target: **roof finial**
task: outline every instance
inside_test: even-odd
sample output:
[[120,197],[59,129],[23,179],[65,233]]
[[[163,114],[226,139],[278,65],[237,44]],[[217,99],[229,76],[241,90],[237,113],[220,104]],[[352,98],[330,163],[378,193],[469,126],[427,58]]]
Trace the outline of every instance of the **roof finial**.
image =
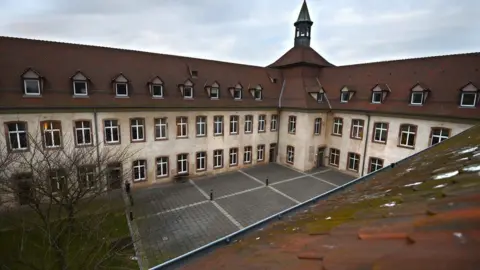
[[311,22],[311,19],[309,14],[308,7],[306,1],[307,0],[304,0],[298,17],[297,22]]

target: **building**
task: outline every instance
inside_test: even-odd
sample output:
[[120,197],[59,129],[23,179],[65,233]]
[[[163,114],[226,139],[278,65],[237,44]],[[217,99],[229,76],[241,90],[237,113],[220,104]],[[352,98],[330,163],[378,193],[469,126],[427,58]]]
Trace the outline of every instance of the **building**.
[[29,151],[26,133],[37,132],[41,134],[45,148],[52,149],[64,146],[64,141],[75,140],[75,147],[99,145],[98,149],[128,145],[140,153],[127,164],[120,164],[118,169],[133,169],[131,182],[136,186],[172,180],[175,175],[187,174],[191,177],[219,173],[267,162],[277,162],[305,171],[317,166],[331,166],[359,177],[455,135],[479,122],[480,53],[474,53],[339,66],[332,64],[310,47],[311,32],[313,25],[305,1],[295,25],[294,46],[270,66],[262,67],[127,50],[6,37],[0,37],[0,89],[1,129],[5,136],[0,143],[8,146],[10,151]]

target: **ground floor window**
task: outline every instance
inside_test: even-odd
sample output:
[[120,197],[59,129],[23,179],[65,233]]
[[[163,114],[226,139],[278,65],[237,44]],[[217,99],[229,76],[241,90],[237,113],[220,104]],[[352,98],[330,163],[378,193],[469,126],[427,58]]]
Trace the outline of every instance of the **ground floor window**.
[[231,148],[229,153],[229,157],[230,163],[229,161],[230,166],[236,166],[238,162],[238,148]]
[[213,154],[214,164],[214,168],[219,168],[223,167],[223,150],[214,150],[214,156]]
[[206,169],[206,152],[198,152],[196,155],[196,169],[197,171],[201,171]]
[[252,152],[252,148],[251,146],[248,146],[244,147],[244,164],[252,163],[251,162]]
[[177,157],[177,173],[180,174],[184,174],[188,173],[188,154],[179,154]]
[[359,168],[360,155],[355,153],[349,153],[348,156],[348,160],[347,169],[350,170],[358,172]]
[[156,176],[159,177],[164,177],[168,176],[168,157],[158,157],[156,160],[157,165]]
[[295,148],[292,146],[287,146],[287,163],[289,163],[293,164],[294,162]]
[[257,148],[257,161],[262,161],[264,160],[265,150],[265,145],[258,145]]
[[146,160],[137,160],[133,162],[133,178],[134,182],[147,180],[146,179]]
[[369,172],[374,172],[382,168],[383,168],[383,163],[385,162],[381,159],[373,157],[370,158],[369,168]]
[[340,152],[340,150],[339,149],[331,148],[330,151],[329,160],[329,164],[333,166],[339,166]]

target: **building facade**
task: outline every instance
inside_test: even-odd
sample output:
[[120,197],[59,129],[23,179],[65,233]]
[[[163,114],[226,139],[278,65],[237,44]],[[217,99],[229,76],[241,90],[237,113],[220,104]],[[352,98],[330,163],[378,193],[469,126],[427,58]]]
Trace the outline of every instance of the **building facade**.
[[457,134],[479,122],[480,53],[475,53],[381,62],[335,67],[310,47],[312,23],[305,1],[295,25],[295,46],[268,67],[261,67],[126,50],[5,37],[0,37],[0,98],[2,143],[12,152],[29,150],[28,134],[39,134],[46,149],[65,147],[97,147],[97,151],[127,145],[137,153],[128,162],[119,165],[121,169],[132,169],[132,177],[126,180],[137,186],[170,181],[177,175],[199,176],[224,172],[267,162],[276,162],[304,171],[321,166],[329,166],[357,176],[362,176]]

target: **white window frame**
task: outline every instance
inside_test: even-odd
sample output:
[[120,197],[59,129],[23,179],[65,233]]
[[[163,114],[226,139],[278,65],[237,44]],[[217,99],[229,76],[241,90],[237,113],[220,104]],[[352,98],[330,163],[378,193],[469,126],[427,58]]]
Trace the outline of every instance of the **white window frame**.
[[[329,164],[333,166],[337,166],[338,168],[340,161],[340,150],[335,148],[330,148],[329,163]],[[333,158],[334,161],[338,163],[336,163],[332,162],[332,156],[334,156],[337,158]]]
[[[450,134],[450,130],[446,128],[434,127],[431,131],[430,146],[434,145],[433,143],[433,139],[437,137],[438,141],[436,144],[437,144],[449,138]],[[439,134],[435,134],[435,131],[440,131]],[[446,134],[446,135],[444,134],[445,132]]]
[[270,129],[272,131],[277,131],[278,117],[278,115],[274,114],[272,116],[271,114]]
[[[158,84],[158,83],[156,84],[152,84],[150,85],[152,97],[155,98],[162,98],[164,97],[164,93],[163,84]],[[160,88],[160,94],[155,94],[155,88],[158,87]]]
[[321,118],[315,118],[314,121],[314,135],[320,135],[321,127]]
[[[44,124],[43,130],[44,140],[44,144],[45,148],[56,148],[61,147],[62,143],[61,125],[61,121],[46,121],[42,123]],[[47,139],[46,141],[47,136],[51,136],[52,145],[47,145]],[[55,144],[55,133],[58,133],[59,140],[58,144]],[[55,123],[59,123],[60,127],[61,128],[54,128],[53,125]],[[47,126],[45,126],[46,123]]]
[[352,123],[351,137],[357,139],[363,139],[364,121],[360,119],[354,119],[353,118]]
[[[119,97],[126,97],[130,96],[128,94],[129,94],[128,83],[124,82],[116,82],[115,84],[116,96]],[[121,85],[125,85],[126,93],[126,94],[119,94],[118,90],[118,86]]]
[[188,154],[183,153],[177,155],[177,174],[187,174],[188,172]]
[[[133,169],[132,167],[133,175],[133,181],[136,182],[145,181],[147,176],[146,163],[147,161],[142,159],[140,160],[135,160],[133,163]],[[143,171],[143,173],[144,177],[141,176],[141,171]],[[135,173],[135,169],[137,169],[137,173]]]
[[196,171],[205,171],[206,169],[206,152],[202,151],[203,152],[197,152],[196,155]]
[[289,116],[289,118],[288,133],[293,134],[295,134],[296,130],[296,116]]
[[[193,86],[184,86],[183,89],[183,95],[185,99],[193,99],[193,94],[194,96],[193,91],[194,91],[193,88],[194,90]],[[187,89],[190,89],[189,94],[190,92],[190,95],[186,95]]]
[[[105,137],[105,141],[107,144],[118,143],[120,142],[120,130],[118,122],[118,120],[104,120],[104,127]],[[114,134],[114,130],[116,130],[117,138],[117,140],[113,140]],[[107,129],[111,130],[110,131],[111,138],[108,138],[107,134]],[[107,124],[108,122],[108,126]]]
[[215,136],[218,136],[223,135],[223,125],[224,127],[223,120],[223,116],[219,116],[218,115],[214,116],[214,121],[213,126],[214,132],[213,132]]
[[[188,137],[188,118],[186,117],[178,117],[176,123],[177,128],[176,131],[176,137],[179,138],[184,138]],[[178,133],[178,128],[179,126],[181,131],[182,131],[180,135]]]
[[243,162],[244,164],[248,164],[252,162],[252,147],[250,146],[245,146],[244,149],[244,158]]
[[254,96],[255,100],[262,100],[263,96],[262,90],[260,89],[255,89],[254,92]]
[[[383,122],[378,122],[374,124],[374,128],[373,141],[376,142],[381,143],[385,143],[387,142],[388,134],[388,124]],[[375,139],[376,135],[378,129],[380,132],[380,140]],[[382,136],[385,132],[385,140],[381,140]]]
[[230,123],[229,128],[230,134],[238,134],[239,124],[239,117],[236,115],[231,115],[230,118]]
[[[12,123],[8,123],[7,125],[8,131],[8,137],[10,148],[13,151],[18,151],[27,150],[28,148],[28,138],[27,127],[27,123],[23,122],[16,122]],[[15,136],[17,141],[17,145],[13,145],[13,143],[11,139],[11,135]],[[25,147],[22,147],[21,142],[22,142],[21,138],[24,137],[25,139],[25,143],[26,143]],[[24,129],[22,131],[19,127],[19,123],[24,125]],[[10,130],[10,125],[15,125],[15,130]]]
[[[24,85],[24,94],[27,96],[39,96],[41,95],[40,80],[41,79],[23,79]],[[30,82],[35,82],[37,86],[38,92],[32,93],[34,92],[27,92],[27,81]]]
[[[382,102],[383,93],[380,91],[374,91],[373,93],[372,91],[371,103],[377,104],[381,104]],[[375,97],[378,96],[380,97],[379,101],[376,101]]]
[[[413,125],[409,124],[404,124],[400,126],[400,132],[399,145],[405,147],[411,148],[415,147],[416,140],[416,136],[417,130],[418,128]],[[410,138],[410,136],[414,136],[413,141],[413,145],[408,145],[408,142]],[[406,141],[405,139],[406,144],[402,144],[402,140],[403,136],[406,136]],[[402,130],[402,127],[406,127],[404,126],[408,127],[407,130]],[[412,132],[412,128],[416,130]]]
[[261,144],[263,145],[258,145],[257,148],[257,161],[264,161],[265,157],[265,145]]
[[238,165],[238,148],[230,148],[229,153],[229,164],[230,166],[234,166]]
[[213,151],[213,157],[214,161],[213,166],[215,168],[222,168],[223,166],[223,150],[219,149]]
[[[74,121],[75,133],[75,141],[77,146],[83,146],[92,145],[93,141],[92,139],[92,135],[91,122],[89,121],[84,120]],[[78,131],[80,131],[83,142],[84,143],[81,143],[79,142]],[[87,136],[88,136],[90,142],[89,143],[85,143]],[[82,125],[81,126],[77,128],[77,123],[79,123]],[[88,123],[88,127],[85,126],[85,123]]]
[[156,118],[154,128],[155,128],[154,133],[155,131],[155,139],[159,140],[168,138],[168,127],[167,118]]
[[[74,80],[73,82],[74,96],[88,96],[88,85],[87,81],[81,80]],[[79,84],[81,83],[85,85],[85,93],[81,93],[77,92],[77,85],[75,84]]]
[[[425,93],[422,91],[412,91],[411,96],[410,104],[413,105],[423,105],[423,101]],[[421,100],[420,103],[415,103],[414,101],[414,97],[415,95],[419,95],[421,96]]]
[[293,146],[287,146],[287,162],[292,164],[294,163],[295,149]]
[[[242,98],[242,89],[240,88],[234,88],[233,92],[234,90],[233,97],[234,95],[234,100],[241,100]],[[239,96],[237,97],[236,93],[239,93]]]
[[[66,181],[65,172],[61,169],[57,169],[52,171],[51,171],[49,176],[50,180],[50,186],[52,193],[56,193],[62,191],[62,187],[67,184]],[[56,183],[55,184],[55,190],[52,186],[52,182]],[[63,185],[60,183],[63,182]]]
[[[350,93],[348,91],[345,91],[341,92],[340,102],[343,103],[348,103],[350,97]],[[346,98],[346,99],[343,98],[347,97]]]
[[[348,155],[347,169],[353,171],[357,172],[359,171],[360,161],[360,156],[359,154],[350,152]],[[357,168],[355,170],[355,164]]]
[[343,133],[343,119],[341,118],[334,118],[334,120],[332,134],[336,135],[340,135],[340,137]]
[[245,118],[245,123],[244,132],[247,133],[252,133],[253,131],[253,115],[246,115]]
[[206,136],[207,122],[207,117],[205,116],[197,116],[196,119],[196,136],[199,137],[204,137]]
[[258,132],[265,132],[266,126],[266,115],[259,115],[258,124]]
[[91,166],[82,166],[77,168],[78,172],[78,177],[80,181],[78,182],[80,182],[84,181],[85,185],[84,187],[87,189],[90,189],[94,187],[95,185],[95,167]]
[[[220,97],[220,89],[217,87],[211,87],[210,90],[210,98],[213,99],[219,99]],[[214,96],[213,93],[216,93]]]
[[[383,168],[383,160],[380,159],[375,157],[371,157],[370,160],[369,165],[369,169],[370,173],[377,171],[382,168]],[[376,166],[375,167],[375,170],[372,170],[372,165]]]
[[[169,172],[169,158],[166,156],[156,157],[156,177],[158,178],[163,177],[167,177]],[[165,172],[164,169],[164,165],[165,167]]]
[[[464,91],[461,93],[461,97],[460,106],[463,107],[475,107],[477,102],[478,93],[476,92],[468,91]],[[473,94],[474,96],[474,103],[472,104],[464,104],[464,95],[466,95],[467,94]]]
[[[144,141],[145,139],[145,132],[144,119],[140,118],[132,118],[134,119],[130,119],[130,134],[132,142]],[[134,138],[134,130],[136,130],[136,138]],[[142,135],[141,137],[139,136],[140,132],[140,130]]]

